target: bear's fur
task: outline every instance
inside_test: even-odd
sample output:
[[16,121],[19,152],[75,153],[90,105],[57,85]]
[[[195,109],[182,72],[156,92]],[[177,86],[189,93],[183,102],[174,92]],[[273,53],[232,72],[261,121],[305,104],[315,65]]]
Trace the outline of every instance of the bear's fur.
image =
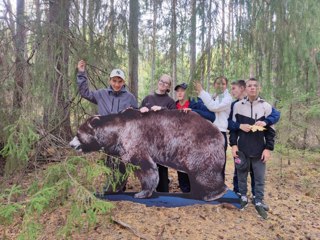
[[224,139],[219,130],[211,123],[193,112],[185,113],[178,110],[162,110],[158,112],[153,112],[141,113],[136,110],[127,110],[121,113],[105,116],[98,116],[90,117],[78,130],[77,135],[69,144],[75,148],[80,149],[84,152],[95,151],[103,149],[107,153],[113,155],[120,156],[124,163],[131,163],[140,167],[135,173],[141,183],[142,191],[135,195],[136,198],[145,198],[150,197],[157,186],[159,180],[157,164],[169,167],[187,173],[189,176],[191,187],[190,196],[194,198],[210,201],[221,197],[227,190],[222,173],[225,160]]

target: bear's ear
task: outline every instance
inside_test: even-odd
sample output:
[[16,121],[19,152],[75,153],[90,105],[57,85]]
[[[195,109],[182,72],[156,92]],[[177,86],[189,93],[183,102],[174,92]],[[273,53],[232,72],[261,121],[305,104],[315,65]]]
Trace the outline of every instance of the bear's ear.
[[94,128],[95,128],[100,120],[100,116],[95,116],[91,119],[90,120],[88,124],[89,127],[93,129]]

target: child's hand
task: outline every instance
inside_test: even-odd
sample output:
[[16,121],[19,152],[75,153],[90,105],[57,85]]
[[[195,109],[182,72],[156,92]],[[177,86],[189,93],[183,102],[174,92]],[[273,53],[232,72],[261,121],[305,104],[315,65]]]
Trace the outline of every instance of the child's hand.
[[255,124],[255,125],[265,127],[267,125],[266,122],[262,121],[257,121]]
[[143,107],[141,108],[140,109],[141,114],[142,113],[149,112],[149,109],[147,107]]
[[261,159],[263,163],[265,163],[270,159],[271,155],[270,150],[266,149],[265,149],[262,154]]
[[162,110],[161,109],[161,107],[159,106],[153,106],[152,105],[151,110],[156,111]]
[[193,110],[190,108],[185,108],[181,110],[185,113],[187,113]]
[[85,70],[86,64],[84,60],[80,60],[78,63],[77,67],[79,72],[84,72]]
[[234,158],[238,157],[238,153],[237,155],[238,150],[238,146],[237,145],[233,145],[235,146],[232,146],[232,155]]
[[251,125],[247,124],[240,124],[240,129],[245,132],[249,132],[251,129]]
[[203,89],[201,83],[199,82],[197,82],[194,84],[196,92],[199,94],[200,94],[200,93]]

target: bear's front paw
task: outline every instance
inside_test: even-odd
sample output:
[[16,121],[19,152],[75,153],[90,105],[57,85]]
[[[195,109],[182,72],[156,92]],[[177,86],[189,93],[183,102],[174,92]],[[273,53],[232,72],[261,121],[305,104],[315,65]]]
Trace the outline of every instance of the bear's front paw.
[[140,192],[135,194],[134,197],[135,198],[146,198],[151,197],[152,193],[153,192],[148,190],[144,190]]

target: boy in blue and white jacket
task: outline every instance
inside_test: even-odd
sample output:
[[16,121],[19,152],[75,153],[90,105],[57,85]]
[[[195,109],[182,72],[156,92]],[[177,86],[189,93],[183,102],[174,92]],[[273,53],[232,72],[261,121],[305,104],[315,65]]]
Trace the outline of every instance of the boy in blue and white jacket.
[[[247,132],[249,132],[251,129],[250,125],[246,124],[241,124],[232,120],[233,110],[234,104],[246,98],[246,85],[245,80],[238,80],[231,83],[231,92],[232,96],[236,99],[231,105],[231,110],[230,115],[228,121],[228,130],[230,131],[234,131],[241,130]],[[270,126],[275,124],[279,121],[280,117],[280,112],[276,110],[276,109],[272,107],[272,111],[270,115],[265,118],[264,121],[258,121],[254,124],[265,127],[266,126]],[[234,188],[233,191],[238,194],[239,194],[238,183],[237,172],[235,168],[234,172],[233,183]],[[250,170],[251,182],[251,187],[253,198],[253,204],[255,200],[255,193],[254,188],[255,186],[254,175],[251,168]],[[268,205],[265,205],[265,208],[268,209]]]
[[[232,147],[232,153],[233,157],[238,157],[239,150],[243,153],[248,164],[251,165],[254,174],[256,199],[255,202],[255,207],[260,216],[265,219],[267,218],[267,213],[263,206],[265,179],[266,163],[270,158],[270,153],[274,148],[274,144],[275,132],[272,126],[266,126],[264,131],[251,131],[247,132],[240,130],[230,132],[230,144]],[[263,121],[272,113],[272,106],[259,97],[260,87],[259,83],[255,78],[250,78],[246,83],[246,88],[247,98],[235,103],[232,120],[241,124],[255,125],[259,121]],[[247,193],[247,183],[248,169],[237,169],[239,189],[241,196],[240,200],[242,210],[248,205]]]

